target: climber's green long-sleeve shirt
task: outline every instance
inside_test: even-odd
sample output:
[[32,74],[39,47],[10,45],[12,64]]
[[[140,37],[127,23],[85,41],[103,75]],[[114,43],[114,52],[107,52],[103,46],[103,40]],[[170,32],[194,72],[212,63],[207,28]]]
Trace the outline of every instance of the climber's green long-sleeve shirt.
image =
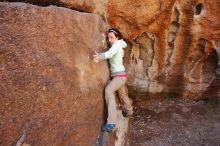
[[120,40],[118,40],[115,42],[114,43],[108,51],[101,53],[99,53],[100,60],[101,59],[109,59],[111,75],[112,76],[123,74],[125,73],[125,68],[123,64],[124,51],[123,49],[127,47],[127,46],[126,42],[122,39]]

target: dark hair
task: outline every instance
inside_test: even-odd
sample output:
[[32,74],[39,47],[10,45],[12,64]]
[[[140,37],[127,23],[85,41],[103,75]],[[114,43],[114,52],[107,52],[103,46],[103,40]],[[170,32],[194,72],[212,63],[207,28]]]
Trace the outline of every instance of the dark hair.
[[108,33],[113,32],[116,37],[120,40],[121,39],[123,39],[123,37],[120,31],[116,28],[110,28],[109,30],[108,28]]

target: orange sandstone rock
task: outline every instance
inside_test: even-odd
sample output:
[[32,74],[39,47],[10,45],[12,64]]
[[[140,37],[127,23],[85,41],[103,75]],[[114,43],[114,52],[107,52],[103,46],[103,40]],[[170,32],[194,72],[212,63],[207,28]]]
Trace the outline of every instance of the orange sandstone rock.
[[[196,99],[214,96],[219,98],[219,85],[217,85],[219,74],[219,55],[220,25],[220,11],[218,7],[220,3],[218,0],[211,1],[205,0],[194,0],[190,1],[186,0],[182,1],[177,0],[167,1],[157,0],[159,1],[145,0],[127,0],[123,1],[109,0],[107,6],[108,10],[107,15],[108,21],[111,26],[119,28],[123,33],[125,37],[130,44],[127,50],[125,60],[127,68],[129,72],[129,84],[131,88],[151,95],[183,97],[186,98]],[[208,90],[211,94],[207,94]]]

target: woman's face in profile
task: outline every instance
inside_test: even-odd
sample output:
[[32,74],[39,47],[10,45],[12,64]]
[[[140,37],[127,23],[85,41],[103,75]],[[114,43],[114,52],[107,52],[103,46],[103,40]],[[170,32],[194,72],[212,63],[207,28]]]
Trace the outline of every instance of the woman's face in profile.
[[118,39],[113,32],[109,32],[108,35],[108,40],[111,45],[116,41],[118,40]]

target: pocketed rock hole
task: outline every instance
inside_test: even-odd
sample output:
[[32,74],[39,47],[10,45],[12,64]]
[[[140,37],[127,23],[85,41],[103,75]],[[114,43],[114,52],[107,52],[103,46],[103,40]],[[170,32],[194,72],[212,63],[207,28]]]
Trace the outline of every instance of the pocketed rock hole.
[[199,61],[203,58],[205,57],[206,40],[202,38],[201,37],[198,41],[198,42],[195,47],[192,53],[189,57],[188,59],[188,63],[187,64],[190,70],[194,70],[193,69],[198,61]]
[[[219,60],[218,63],[219,69],[220,67],[220,40],[216,40],[215,42],[216,50]],[[218,73],[220,73],[220,70],[218,70]]]
[[140,56],[139,54],[140,59],[144,61],[144,68],[147,69],[147,68],[152,66],[152,62],[154,57],[154,42],[155,42],[154,38],[152,38],[147,34],[149,33],[144,32],[146,33],[144,33],[140,36],[137,37],[134,41],[135,43],[139,45],[139,49],[140,53],[139,52]]
[[173,16],[173,20],[169,27],[168,32],[168,34],[167,39],[168,37],[167,43],[166,64],[168,66],[170,66],[171,62],[171,60],[170,60],[172,56],[175,45],[176,36],[178,32],[179,28],[179,18],[180,14],[179,10],[175,7],[174,9]]
[[210,83],[215,77],[216,79],[217,74],[215,73],[217,73],[218,65],[219,57],[218,59],[217,53],[214,49],[213,51],[209,53],[209,55],[202,68],[202,76],[203,82],[208,83]]
[[203,9],[204,9],[203,4],[200,3],[196,5],[195,11],[195,15],[200,15],[202,13]]

